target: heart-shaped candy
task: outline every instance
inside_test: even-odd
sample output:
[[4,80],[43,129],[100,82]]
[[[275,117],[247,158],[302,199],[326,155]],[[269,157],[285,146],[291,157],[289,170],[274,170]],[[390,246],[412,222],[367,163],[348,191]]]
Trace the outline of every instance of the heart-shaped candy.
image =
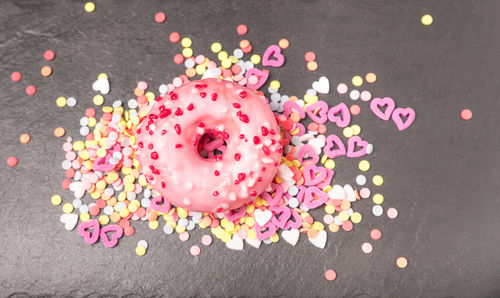
[[256,235],[257,239],[261,241],[270,237],[275,234],[277,229],[276,225],[270,221],[265,224],[266,225],[261,226],[257,223],[256,222],[255,227]]
[[312,187],[307,188],[304,199],[304,205],[310,209],[314,209],[320,206],[328,200],[328,194],[322,191],[322,190],[315,186],[310,186]]
[[346,194],[345,193],[343,188],[341,185],[335,184],[337,185],[333,185],[332,189],[328,192],[328,195],[330,199],[334,199],[341,200],[345,199]]
[[270,221],[272,217],[272,213],[271,211],[266,209],[267,210],[256,209],[254,212],[254,216],[256,223],[260,225],[260,226],[264,226],[266,224]]
[[[355,158],[360,157],[366,155],[366,147],[368,146],[368,142],[363,140],[358,136],[354,136],[348,139],[348,141],[347,154],[346,152],[347,157],[351,158]],[[357,150],[356,150],[358,146],[362,148]]]
[[325,230],[320,230],[315,238],[308,238],[311,243],[315,246],[319,248],[324,249],[327,239],[327,234]]
[[315,90],[320,93],[324,94],[328,94],[330,89],[330,83],[327,77],[323,76],[321,77],[320,77],[318,81],[313,82],[312,86],[314,90]]
[[[171,204],[161,196],[155,196],[151,201],[149,206],[151,209],[161,213],[166,214],[170,211],[171,207]],[[164,203],[163,205],[159,205],[162,203]]]
[[[319,156],[311,145],[302,145],[299,150],[298,153],[297,158],[300,162],[302,164],[306,161],[313,163],[311,164],[316,164],[319,160]],[[307,157],[311,159],[305,160],[303,159]]]
[[269,71],[264,69],[265,70],[260,70],[256,68],[251,68],[246,71],[245,75],[247,79],[247,80],[252,76],[256,76],[258,79],[257,83],[253,84],[247,83],[247,87],[251,89],[256,90],[263,86],[267,80],[269,75]]
[[272,45],[267,48],[262,57],[262,66],[280,67],[284,64],[285,60],[285,58],[281,53],[281,48],[276,45]]
[[233,250],[243,250],[244,245],[243,240],[239,237],[237,233],[233,235],[232,239],[228,242],[226,242],[226,247]]
[[66,230],[72,230],[76,227],[79,218],[77,214],[71,213],[69,214],[62,214],[60,217],[60,222],[65,224],[64,226]]
[[317,165],[311,164],[307,164],[303,169],[304,185],[309,186],[315,185],[322,182],[327,177],[327,173],[326,168],[320,167],[315,166]]
[[[395,103],[393,99],[389,97],[386,97],[382,98],[374,98],[370,103],[370,108],[375,115],[381,119],[386,121],[390,119],[395,107]],[[385,111],[380,110],[381,107],[385,107],[386,105],[386,107]]]
[[305,114],[304,109],[300,106],[294,101],[293,100],[289,100],[285,102],[283,106],[284,110],[284,115],[287,117],[293,112],[299,115],[300,119],[304,119],[305,118]]
[[287,242],[293,246],[295,246],[299,239],[300,233],[298,229],[292,229],[288,230],[283,230],[281,234],[282,238]]
[[[323,150],[324,150],[325,154],[330,158],[335,158],[339,156],[342,156],[346,154],[346,149],[344,144],[340,138],[336,135],[331,134],[333,135],[329,135],[326,139],[326,144]],[[337,148],[333,150],[332,151],[333,148]]]
[[246,212],[246,206],[242,206],[242,207],[232,210],[228,212],[224,215],[227,220],[231,222],[232,222],[239,219],[244,216],[245,216]]
[[[270,206],[275,206],[279,204],[282,198],[283,194],[283,190],[280,184],[272,183],[271,184],[271,189],[268,193],[267,191],[263,192],[260,196],[267,201]],[[274,191],[275,195],[273,196],[269,193],[273,193]]]
[[284,205],[280,205],[282,206],[276,206],[270,207],[270,210],[275,214],[271,217],[271,221],[277,226],[281,228],[284,228],[287,222],[291,215],[291,213],[290,208],[289,208]]
[[257,249],[260,247],[261,243],[261,241],[255,238],[253,238],[247,237],[246,239],[245,237],[245,242],[249,244],[251,246]]
[[322,189],[329,185],[330,185],[332,179],[335,173],[333,170],[327,169],[327,175],[325,179],[325,180],[318,184],[317,185],[318,187]]
[[299,229],[302,225],[302,219],[299,213],[298,214],[295,210],[291,209],[291,216],[289,220],[287,222],[284,229]]
[[[341,103],[329,109],[327,116],[329,121],[336,124],[338,127],[343,128],[349,125],[351,120],[351,115],[349,109],[345,103]],[[340,117],[336,115],[340,113]]]
[[93,83],[92,87],[94,91],[98,91],[103,94],[105,95],[109,93],[110,89],[110,85],[108,79],[104,76],[103,76],[97,80]]
[[[97,242],[99,238],[100,232],[100,225],[98,221],[99,220],[92,219],[94,220],[88,220],[90,221],[80,223],[78,230],[79,235],[83,237],[86,243],[91,244],[93,244]],[[93,230],[91,231],[88,230]]]
[[[328,106],[326,102],[322,101],[318,101],[306,107],[306,112],[313,122],[320,123],[320,124],[325,123],[328,119],[327,112],[328,114]],[[315,113],[316,111],[317,115]]]
[[[119,238],[121,238],[123,234],[123,229],[118,225],[109,225],[102,227],[100,231],[100,236],[104,246],[111,248],[117,245]],[[107,233],[111,231],[111,239],[109,239]]]
[[104,172],[108,172],[114,169],[116,165],[111,164],[109,161],[112,156],[111,154],[108,154],[104,157],[95,159],[95,160],[93,164],[93,170],[96,171]]
[[[400,131],[407,129],[413,122],[415,118],[415,111],[411,108],[397,108],[393,111],[392,115],[392,119]],[[407,118],[404,122],[402,118],[402,117],[407,117]]]

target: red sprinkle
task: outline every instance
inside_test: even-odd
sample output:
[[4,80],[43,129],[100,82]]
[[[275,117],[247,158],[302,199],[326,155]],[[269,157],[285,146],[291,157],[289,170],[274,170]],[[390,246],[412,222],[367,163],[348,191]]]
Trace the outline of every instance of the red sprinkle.
[[241,25],[238,25],[236,30],[238,34],[242,36],[246,34],[248,30],[247,26],[243,24],[239,24]]
[[177,134],[180,135],[181,133],[181,128],[179,124],[176,124],[174,127]]
[[241,154],[237,153],[234,155],[234,159],[237,161],[239,161],[241,158]]
[[51,61],[55,58],[55,54],[54,51],[50,50],[46,50],[43,55],[45,60],[50,61]]
[[256,143],[256,145],[260,143],[260,138],[258,136],[254,136],[253,141],[255,145]]
[[187,110],[190,111],[192,111],[194,108],[194,106],[191,102],[191,104],[187,106]]
[[159,159],[157,158],[159,157],[157,152],[155,151],[151,153],[151,158],[155,160]]
[[20,72],[16,71],[11,74],[11,78],[13,82],[17,82],[21,80],[22,76]]
[[33,85],[28,85],[25,90],[26,94],[30,96],[34,95],[36,92],[37,91],[35,86]]
[[13,156],[9,156],[11,157],[8,157],[6,162],[9,167],[13,167],[17,165],[18,164],[18,160],[17,157]]
[[155,18],[155,22],[160,23],[164,23],[166,19],[166,17],[165,13],[161,12],[157,12],[155,15],[154,20]]
[[179,42],[180,40],[180,36],[178,32],[172,32],[169,37],[170,42],[175,43]]

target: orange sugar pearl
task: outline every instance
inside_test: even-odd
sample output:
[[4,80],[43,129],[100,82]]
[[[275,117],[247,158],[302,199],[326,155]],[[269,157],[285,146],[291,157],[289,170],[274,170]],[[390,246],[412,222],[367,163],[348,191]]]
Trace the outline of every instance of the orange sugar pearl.
[[26,134],[21,134],[20,138],[20,142],[23,144],[25,144],[29,143],[31,138],[29,134],[25,133]]
[[287,49],[289,46],[289,41],[286,39],[283,39],[279,40],[278,44],[281,49]]

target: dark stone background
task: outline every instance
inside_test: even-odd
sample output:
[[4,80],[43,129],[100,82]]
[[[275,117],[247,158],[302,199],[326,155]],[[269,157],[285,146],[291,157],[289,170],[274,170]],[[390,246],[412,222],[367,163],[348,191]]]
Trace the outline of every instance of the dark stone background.
[[[331,0],[315,1],[96,1],[96,12],[84,13],[82,1],[1,0],[0,8],[0,297],[18,293],[79,296],[115,295],[215,296],[444,297],[500,297],[500,205],[498,194],[500,155],[496,154],[500,141],[498,128],[500,45],[499,1],[335,1]],[[92,103],[92,83],[100,72],[109,73],[112,91],[105,100],[130,99],[137,80],[147,80],[156,93],[158,86],[185,71],[172,62],[172,56],[182,48],[167,41],[169,33],[175,31],[193,38],[195,52],[207,54],[212,41],[220,41],[227,49],[234,50],[239,40],[234,28],[241,23],[247,24],[255,52],[262,53],[266,47],[284,37],[290,40],[291,46],[285,53],[287,61],[283,68],[272,71],[272,77],[281,80],[283,94],[301,96],[320,75],[327,75],[333,85],[371,71],[378,75],[378,83],[367,87],[375,96],[391,96],[399,106],[412,106],[418,117],[410,129],[399,133],[392,123],[378,120],[362,102],[362,114],[354,120],[363,127],[362,136],[375,145],[370,174],[381,173],[386,181],[379,189],[385,196],[384,208],[397,207],[400,215],[396,220],[372,217],[370,199],[353,206],[364,214],[363,222],[351,232],[330,233],[326,250],[315,249],[303,236],[295,248],[282,241],[256,250],[247,246],[243,252],[230,251],[217,240],[196,258],[189,255],[189,246],[199,242],[202,234],[198,229],[187,244],[138,223],[135,237],[122,239],[116,249],[86,245],[75,231],[67,233],[58,220],[61,210],[50,205],[50,197],[57,192],[67,201],[72,200],[70,192],[61,190],[60,183],[65,176],[60,164],[64,157],[61,147],[64,140],[53,138],[54,127],[65,126],[68,135],[78,137],[78,120]],[[356,161],[338,160],[336,182],[352,184],[357,173]],[[52,78],[42,78],[40,72],[43,51],[50,48],[56,51]],[[384,237],[375,243],[373,254],[363,255],[359,246],[369,239],[368,231],[375,226],[381,229]],[[306,71],[303,56],[308,49],[317,52],[319,69],[316,73]],[[78,98],[78,107],[60,109],[54,103],[59,95]],[[151,245],[145,258],[136,256],[134,249],[139,238],[148,240]],[[155,24],[152,17],[158,10],[167,12],[167,24]],[[402,254],[408,258],[410,264],[403,271],[395,266],[395,259]],[[322,275],[331,267],[339,273],[336,282],[327,282]],[[19,157],[19,166],[8,169],[4,160],[13,153]],[[419,18],[428,12],[435,18],[432,27],[422,26]],[[473,110],[473,119],[465,123],[458,115],[464,107]],[[25,96],[24,89],[28,82],[37,85],[38,93],[31,97]],[[33,140],[27,145],[21,145],[17,138],[24,132],[30,133]],[[20,83],[10,82],[10,72],[20,70],[24,76]],[[325,97],[331,104],[342,98],[333,93]]]

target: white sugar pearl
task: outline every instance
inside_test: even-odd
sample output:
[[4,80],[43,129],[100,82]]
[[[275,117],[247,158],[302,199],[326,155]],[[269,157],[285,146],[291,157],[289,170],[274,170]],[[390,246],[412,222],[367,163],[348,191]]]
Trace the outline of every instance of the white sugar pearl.
[[66,104],[68,105],[66,106],[72,107],[76,106],[77,102],[77,100],[73,97],[68,97],[67,100]]
[[358,175],[356,178],[356,183],[361,186],[365,185],[366,183],[366,177],[363,175]]
[[349,93],[349,97],[353,100],[358,100],[360,96],[360,92],[357,90],[353,90]]
[[377,216],[381,216],[383,214],[383,210],[382,206],[378,205],[374,205],[372,209],[372,211],[373,215]]

